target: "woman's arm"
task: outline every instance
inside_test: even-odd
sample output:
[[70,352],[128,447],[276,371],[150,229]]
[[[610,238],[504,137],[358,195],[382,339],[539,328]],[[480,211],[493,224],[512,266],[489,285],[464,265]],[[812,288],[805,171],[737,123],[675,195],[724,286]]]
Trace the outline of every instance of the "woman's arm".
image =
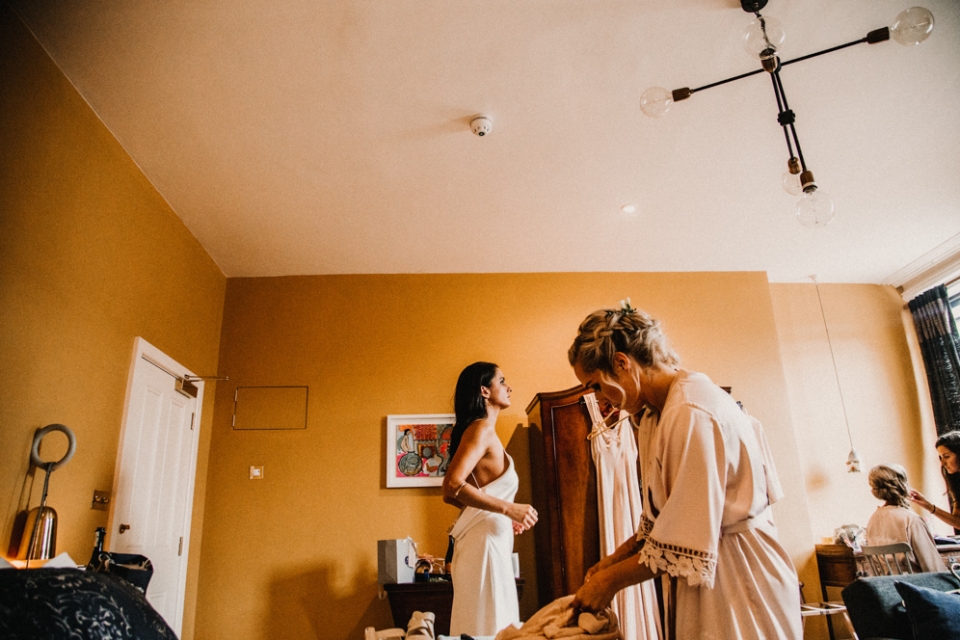
[[536,511],[531,505],[514,503],[491,496],[467,481],[478,464],[489,451],[502,449],[494,428],[478,421],[466,428],[460,444],[444,476],[442,491],[444,502],[461,508],[468,506],[505,515],[525,529],[534,526],[538,518]]
[[641,545],[635,536],[631,536],[615,550],[609,555],[603,558],[586,572],[584,582],[590,580],[593,575],[598,572],[608,568],[628,558],[635,556],[639,551]]
[[909,493],[910,500],[931,512],[931,514],[947,524],[955,528],[960,528],[960,510],[956,509],[952,511],[946,511],[937,507],[916,490],[911,490]]
[[[465,500],[467,488],[472,488],[468,481],[474,469],[490,448],[483,440],[480,425],[476,421],[465,430],[459,446],[444,475],[442,485],[442,494],[444,502],[460,508],[467,506]],[[470,506],[480,506],[475,503]]]
[[571,604],[572,607],[586,611],[599,611],[608,606],[617,592],[629,586],[640,583],[657,575],[645,564],[640,564],[636,555],[631,555],[598,571],[589,578],[577,592]]

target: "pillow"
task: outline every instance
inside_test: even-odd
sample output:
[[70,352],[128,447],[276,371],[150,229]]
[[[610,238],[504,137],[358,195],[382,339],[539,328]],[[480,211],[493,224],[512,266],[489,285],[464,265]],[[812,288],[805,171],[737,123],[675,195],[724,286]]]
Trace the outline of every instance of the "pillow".
[[948,640],[960,640],[960,595],[943,592],[898,581],[895,586],[904,603],[905,608],[910,621],[915,640],[929,639]]

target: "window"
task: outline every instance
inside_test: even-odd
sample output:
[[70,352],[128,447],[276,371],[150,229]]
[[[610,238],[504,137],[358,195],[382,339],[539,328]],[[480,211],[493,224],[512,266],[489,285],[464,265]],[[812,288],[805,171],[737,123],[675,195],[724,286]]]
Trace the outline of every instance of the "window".
[[947,289],[949,303],[955,320],[960,327],[960,278],[948,284]]

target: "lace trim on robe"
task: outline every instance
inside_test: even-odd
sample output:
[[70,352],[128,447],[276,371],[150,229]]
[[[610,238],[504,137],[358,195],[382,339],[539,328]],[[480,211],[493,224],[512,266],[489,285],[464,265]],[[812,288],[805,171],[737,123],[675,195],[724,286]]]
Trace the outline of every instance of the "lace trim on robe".
[[717,554],[661,543],[649,535],[654,523],[643,516],[637,538],[644,544],[639,553],[639,563],[645,564],[658,573],[665,573],[673,577],[685,577],[689,586],[698,586],[713,587],[717,560]]

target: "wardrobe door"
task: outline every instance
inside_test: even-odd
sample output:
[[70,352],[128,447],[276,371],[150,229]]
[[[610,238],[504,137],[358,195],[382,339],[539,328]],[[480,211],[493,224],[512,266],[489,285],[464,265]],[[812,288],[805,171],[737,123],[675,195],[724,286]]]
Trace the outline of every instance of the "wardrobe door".
[[541,607],[562,596],[574,593],[582,584],[586,571],[600,559],[599,530],[596,475],[587,435],[591,428],[586,406],[581,400],[585,389],[577,387],[561,392],[538,394],[528,409],[533,504],[540,514],[540,522],[536,528],[538,596]]

